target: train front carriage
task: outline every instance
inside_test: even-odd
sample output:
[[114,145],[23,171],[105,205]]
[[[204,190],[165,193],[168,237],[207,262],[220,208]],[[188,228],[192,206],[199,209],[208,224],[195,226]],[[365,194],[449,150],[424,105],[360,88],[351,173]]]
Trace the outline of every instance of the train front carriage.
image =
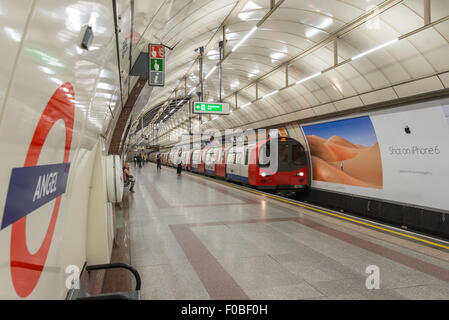
[[273,138],[259,143],[257,147],[252,150],[251,155],[252,160],[249,169],[249,184],[260,189],[285,190],[296,190],[306,188],[309,184],[309,162],[305,148],[297,141],[291,138],[284,137],[280,138]]

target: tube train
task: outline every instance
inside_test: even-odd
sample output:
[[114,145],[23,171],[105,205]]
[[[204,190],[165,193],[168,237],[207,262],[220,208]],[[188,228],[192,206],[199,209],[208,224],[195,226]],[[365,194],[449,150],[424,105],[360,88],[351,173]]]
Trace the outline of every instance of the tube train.
[[[159,152],[162,165],[174,167],[179,151],[182,151],[182,165],[184,170],[248,185],[259,189],[272,190],[300,190],[309,186],[309,160],[304,146],[294,139],[286,137],[264,139],[260,142],[238,146],[222,145],[212,145],[196,150],[191,150],[182,146],[177,146],[163,151],[150,154],[150,161],[155,162]],[[273,159],[278,163],[274,170],[270,164]],[[275,150],[276,154],[271,154],[270,150],[274,144],[276,146]]]

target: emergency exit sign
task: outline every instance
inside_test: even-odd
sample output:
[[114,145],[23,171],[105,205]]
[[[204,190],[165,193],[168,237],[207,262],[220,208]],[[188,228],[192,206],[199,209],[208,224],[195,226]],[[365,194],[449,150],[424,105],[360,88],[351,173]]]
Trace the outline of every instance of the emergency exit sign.
[[165,86],[165,48],[161,45],[149,44],[149,75],[148,80],[150,86]]
[[229,105],[228,103],[208,102],[194,102],[193,105],[193,113],[210,114],[222,114],[226,115],[230,113]]

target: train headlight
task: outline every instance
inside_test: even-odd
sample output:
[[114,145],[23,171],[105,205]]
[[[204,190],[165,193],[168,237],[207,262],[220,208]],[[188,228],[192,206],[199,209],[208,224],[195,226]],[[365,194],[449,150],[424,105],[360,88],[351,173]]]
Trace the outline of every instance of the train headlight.
[[264,173],[263,171],[261,174],[262,177],[265,177],[266,175],[265,171]]
[[302,176],[300,177],[304,176],[304,173],[302,172],[297,172],[296,175],[298,176]]

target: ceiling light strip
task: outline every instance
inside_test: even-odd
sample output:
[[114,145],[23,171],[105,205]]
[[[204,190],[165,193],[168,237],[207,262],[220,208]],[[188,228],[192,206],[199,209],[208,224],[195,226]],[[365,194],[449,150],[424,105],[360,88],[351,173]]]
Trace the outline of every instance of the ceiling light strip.
[[279,90],[275,90],[275,91],[269,93],[263,96],[262,99],[264,99],[269,97],[279,92]]
[[351,58],[352,61],[356,60],[362,57],[377,51],[388,46],[397,42],[398,40],[399,42],[399,38],[396,38],[383,44],[366,51]]
[[217,69],[217,68],[216,64],[209,73],[205,76],[205,80],[207,80],[210,75]]
[[236,51],[255,31],[259,28],[256,26],[255,26],[237,43],[237,45],[232,48],[232,52]]

